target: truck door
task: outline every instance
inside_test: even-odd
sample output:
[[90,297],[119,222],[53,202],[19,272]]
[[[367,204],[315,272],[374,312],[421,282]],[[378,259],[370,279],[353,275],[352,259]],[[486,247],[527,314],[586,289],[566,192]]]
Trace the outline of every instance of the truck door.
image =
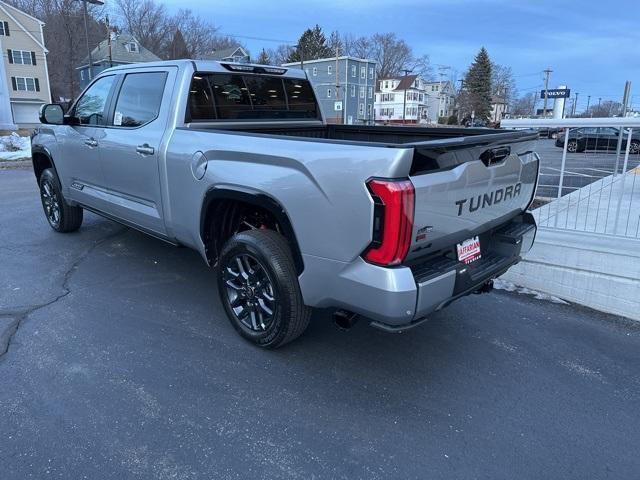
[[162,235],[166,233],[163,218],[163,210],[160,179],[160,166],[161,145],[167,125],[171,103],[172,88],[164,88],[174,82],[176,69],[172,68],[140,69],[121,76],[112,102],[107,126],[98,130],[97,136],[101,146],[100,150],[101,162],[105,180],[106,192],[109,202],[106,212],[146,230]]
[[108,108],[107,102],[111,91],[115,85],[116,75],[110,75],[98,79],[90,86],[78,100],[70,113],[76,123],[61,130],[60,146],[63,160],[60,164],[59,172],[67,197],[85,205],[99,209],[103,208],[103,201],[100,193],[104,183],[100,160],[100,146],[96,138],[96,129],[104,124]]

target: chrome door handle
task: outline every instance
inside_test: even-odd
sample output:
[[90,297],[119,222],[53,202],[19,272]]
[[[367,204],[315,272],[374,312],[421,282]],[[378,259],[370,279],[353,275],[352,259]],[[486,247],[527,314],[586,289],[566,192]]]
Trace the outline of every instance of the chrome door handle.
[[94,148],[98,146],[98,142],[95,139],[91,138],[84,141],[85,145],[86,145],[91,148]]
[[155,149],[147,144],[146,142],[145,144],[137,146],[136,151],[138,153],[142,155],[152,155],[155,153]]

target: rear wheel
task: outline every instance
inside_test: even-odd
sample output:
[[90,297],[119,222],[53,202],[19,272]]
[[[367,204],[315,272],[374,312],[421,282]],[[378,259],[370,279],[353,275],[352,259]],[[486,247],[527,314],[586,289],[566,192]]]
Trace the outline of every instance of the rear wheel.
[[54,169],[45,169],[41,174],[39,181],[40,193],[43,209],[49,225],[57,232],[66,233],[75,231],[79,229],[83,220],[83,209],[77,206],[73,206],[67,203],[64,198],[59,180]]
[[640,142],[636,141],[632,141],[630,145],[630,149],[629,150],[631,154],[636,154],[640,153]]
[[574,140],[570,140],[567,144],[567,151],[573,153],[578,152],[578,142]]
[[261,347],[268,348],[277,348],[295,339],[303,333],[309,322],[311,309],[304,305],[298,282],[294,261],[286,239],[276,231],[261,229],[239,232],[227,241],[221,252],[218,263],[217,275],[219,294],[228,317],[234,327],[244,338]]

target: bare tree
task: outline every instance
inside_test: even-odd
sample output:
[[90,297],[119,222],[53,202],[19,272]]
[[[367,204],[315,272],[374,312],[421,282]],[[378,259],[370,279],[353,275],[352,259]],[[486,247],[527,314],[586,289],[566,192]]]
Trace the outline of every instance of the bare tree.
[[[115,0],[115,15],[124,30],[132,35],[147,49],[159,56],[163,53],[163,49],[171,42],[174,33],[176,24],[172,24],[163,4],[158,4],[153,0]],[[183,35],[185,35],[185,42],[187,31],[183,29]]]
[[530,92],[514,100],[511,106],[511,115],[515,117],[531,116],[535,114],[535,106],[537,98],[537,92]]
[[491,71],[492,94],[503,98],[507,104],[512,107],[517,97],[517,91],[516,84],[511,67],[498,64],[492,62]]
[[289,57],[292,47],[283,43],[274,49],[268,49],[267,53],[273,65],[281,65],[286,62]]
[[383,78],[402,75],[406,69],[427,79],[433,78],[428,55],[416,56],[410,46],[403,40],[398,38],[395,33],[388,33],[377,33],[369,37],[355,37],[348,35],[343,37],[343,42],[346,54],[359,58],[373,59],[377,64],[377,74],[379,78]]

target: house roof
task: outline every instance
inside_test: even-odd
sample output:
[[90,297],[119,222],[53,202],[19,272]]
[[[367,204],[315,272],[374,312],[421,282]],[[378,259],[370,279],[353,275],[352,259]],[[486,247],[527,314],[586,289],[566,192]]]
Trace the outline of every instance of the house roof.
[[[142,46],[132,35],[126,34],[113,35],[111,42],[111,58],[114,63],[121,64],[161,61],[161,59],[150,51]],[[109,59],[109,51],[108,40],[104,39],[91,53],[93,65]],[[138,45],[138,52],[130,52],[125,45],[134,42]],[[87,55],[76,69],[84,68],[90,63]]]
[[507,103],[505,99],[505,98],[496,95],[492,95],[491,100],[491,104],[505,104]]
[[378,79],[376,90],[377,92],[381,91],[379,86],[381,81],[388,80],[400,80],[394,91],[399,91],[406,90],[410,88],[415,88],[411,86],[419,76],[414,74],[415,75],[410,75],[398,77],[390,77],[382,78]]
[[200,59],[207,60],[221,60],[235,56],[236,56],[236,52],[240,51],[240,56],[247,57],[249,56],[247,52],[240,46],[231,47],[217,50],[216,50],[208,54],[203,55]]
[[[369,59],[360,58],[351,56],[341,56],[335,57],[329,57],[317,59],[309,60],[303,60],[303,62],[301,63],[308,64],[321,62],[325,62],[329,61],[334,62],[337,60],[348,60],[367,63],[376,63],[375,60]],[[296,62],[292,62],[282,63],[281,66],[293,66],[300,65],[300,61]]]

